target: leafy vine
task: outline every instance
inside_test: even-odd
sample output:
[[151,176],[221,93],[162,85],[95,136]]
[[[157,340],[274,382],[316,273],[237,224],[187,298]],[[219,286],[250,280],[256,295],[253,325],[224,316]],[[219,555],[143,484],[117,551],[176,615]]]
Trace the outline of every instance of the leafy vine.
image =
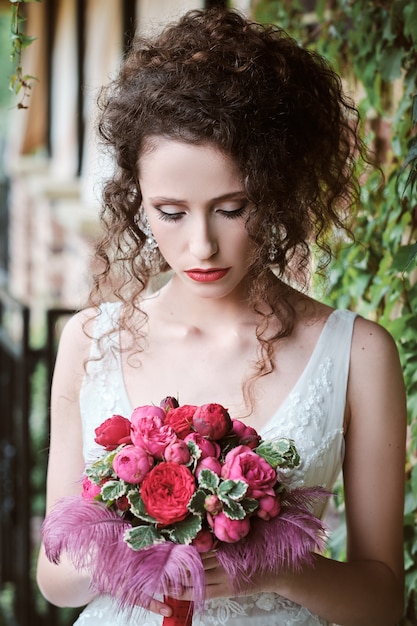
[[[403,626],[417,623],[417,267],[417,137],[415,132],[417,123],[417,3],[406,0],[316,0],[314,11],[307,13],[304,0],[257,0],[253,14],[258,21],[273,22],[287,30],[302,44],[315,49],[328,59],[341,75],[351,91],[359,95],[359,108],[365,121],[364,128],[384,177],[376,170],[369,173],[361,186],[361,209],[356,217],[355,232],[356,243],[352,245],[339,244],[325,284],[317,285],[325,300],[334,307],[353,309],[385,326],[396,341],[400,354],[407,393],[409,440],[405,472],[406,484],[404,535],[404,549],[406,580],[406,602]],[[331,549],[335,558],[344,558],[343,523],[335,535]],[[343,494],[341,490],[337,496],[343,513]]]
[[24,33],[23,25],[26,20],[22,15],[21,10],[22,4],[30,2],[41,2],[41,0],[9,0],[11,4],[11,30],[10,34],[12,47],[11,46],[10,58],[15,67],[13,74],[10,77],[10,88],[20,99],[17,105],[17,109],[27,109],[28,105],[26,103],[30,95],[32,84],[36,77],[28,74],[24,74],[22,66],[22,56],[23,50],[29,46],[36,38]]

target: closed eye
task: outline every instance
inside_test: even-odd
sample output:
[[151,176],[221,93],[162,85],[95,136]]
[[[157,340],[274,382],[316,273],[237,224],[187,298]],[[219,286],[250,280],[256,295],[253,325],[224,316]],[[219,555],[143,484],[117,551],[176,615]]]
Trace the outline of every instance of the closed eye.
[[180,220],[184,214],[184,212],[179,212],[171,213],[164,211],[159,207],[154,207],[157,209],[158,213],[158,218],[162,221],[171,222],[175,222]]
[[227,210],[223,210],[223,209],[218,211],[221,215],[227,219],[236,219],[242,217],[246,212],[248,204],[245,204],[245,205],[237,209],[231,211]]

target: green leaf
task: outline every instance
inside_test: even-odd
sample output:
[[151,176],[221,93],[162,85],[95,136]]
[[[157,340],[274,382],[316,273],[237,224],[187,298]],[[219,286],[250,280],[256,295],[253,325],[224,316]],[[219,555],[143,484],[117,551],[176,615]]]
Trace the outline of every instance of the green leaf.
[[405,516],[410,515],[411,517],[412,522],[414,522],[414,517],[417,505],[417,498],[415,494],[411,493],[407,493],[405,500],[404,512]]
[[233,480],[229,479],[220,483],[218,491],[218,496],[222,501],[226,497],[236,501],[241,499],[246,493],[248,488],[248,484],[242,480]]
[[219,484],[219,477],[209,469],[205,468],[201,470],[198,480],[200,488],[206,489],[213,493],[215,492]]
[[104,501],[113,501],[126,494],[127,489],[127,485],[122,481],[116,480],[112,480],[106,482],[101,489],[101,496]]
[[115,474],[112,466],[112,462],[115,455],[117,451],[113,451],[105,454],[86,469],[86,474],[90,479],[90,480],[96,484],[100,484],[100,482],[104,479],[111,477],[115,478]]
[[[417,95],[414,95],[413,99],[412,116],[412,121],[413,125],[417,124]],[[417,13],[417,3],[415,6]]]
[[404,8],[404,34],[406,37],[410,36],[417,43],[417,2],[409,2]]
[[208,492],[202,489],[197,489],[191,498],[188,504],[188,509],[193,513],[201,515],[205,514],[206,510],[204,505]]
[[133,550],[137,551],[165,541],[165,540],[161,533],[153,526],[138,526],[128,529],[124,534],[124,540]]
[[289,469],[291,469],[299,465],[300,459],[293,440],[286,438],[281,438],[275,441],[262,441],[260,445],[255,450],[256,453],[267,461],[274,469],[278,467]]
[[21,48],[24,49],[26,48],[37,39],[36,37],[20,34],[18,36],[20,43]]
[[415,260],[417,256],[417,243],[412,245],[408,245],[400,246],[394,256],[392,260],[391,269],[401,272],[405,272],[413,260]]
[[244,508],[241,504],[230,499],[222,499],[223,505],[223,511],[225,515],[229,518],[233,520],[241,520],[245,518],[247,514]]
[[183,544],[190,544],[202,527],[202,519],[200,515],[189,515],[184,520],[162,530],[163,534],[168,534],[170,540],[176,543]]
[[413,494],[417,501],[417,465],[414,465],[414,466],[411,473],[411,487]]
[[187,444],[188,450],[189,448],[190,453],[193,458],[198,460],[201,456],[202,453],[201,450],[194,441],[188,441]]
[[145,505],[141,496],[139,490],[130,490],[127,494],[128,500],[131,506],[131,512],[136,518],[156,524],[157,522],[153,517],[148,514],[146,510]]
[[390,82],[394,81],[396,78],[400,78],[404,52],[401,48],[388,47],[382,51],[379,63],[379,68],[382,77],[385,81]]
[[258,509],[259,505],[259,501],[253,498],[245,498],[240,501],[240,505],[243,507],[247,514],[251,514]]

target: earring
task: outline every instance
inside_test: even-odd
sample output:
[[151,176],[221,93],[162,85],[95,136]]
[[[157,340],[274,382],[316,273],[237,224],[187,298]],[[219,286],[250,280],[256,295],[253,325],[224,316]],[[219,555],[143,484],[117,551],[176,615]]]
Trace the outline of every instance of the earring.
[[151,269],[154,265],[158,249],[158,245],[154,237],[149,224],[145,211],[141,207],[141,213],[137,216],[136,220],[139,226],[145,235],[146,239],[142,249],[142,257],[146,268]]
[[278,252],[277,239],[277,229],[275,225],[272,225],[271,228],[269,240],[269,244],[268,249],[269,259],[272,264],[275,260]]

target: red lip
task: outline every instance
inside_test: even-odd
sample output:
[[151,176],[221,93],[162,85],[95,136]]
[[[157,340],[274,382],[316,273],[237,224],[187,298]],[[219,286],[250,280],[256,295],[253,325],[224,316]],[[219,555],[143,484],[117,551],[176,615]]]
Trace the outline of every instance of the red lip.
[[219,280],[223,278],[228,272],[230,268],[215,268],[205,269],[193,268],[185,272],[191,279],[197,282],[214,282]]

